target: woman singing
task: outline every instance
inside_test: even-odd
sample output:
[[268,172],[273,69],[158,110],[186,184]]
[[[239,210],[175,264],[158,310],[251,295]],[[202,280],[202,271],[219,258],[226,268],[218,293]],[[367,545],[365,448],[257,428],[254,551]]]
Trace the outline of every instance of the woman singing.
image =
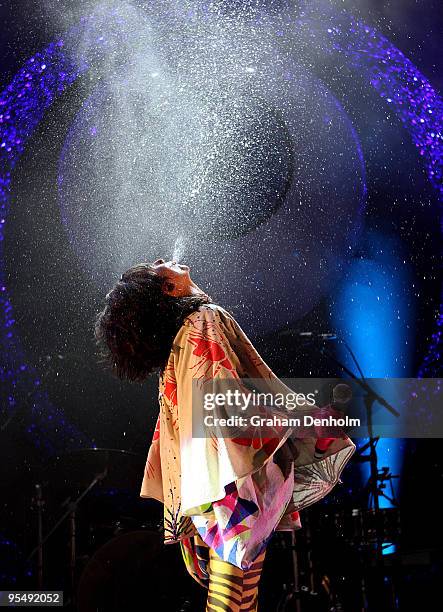
[[264,383],[284,386],[261,358],[235,319],[192,281],[188,266],[160,259],[152,263],[141,263],[127,270],[106,297],[106,305],[96,320],[95,334],[104,356],[116,375],[134,381],[143,381],[152,371],[159,374],[159,415],[147,458],[140,496],[158,499],[164,504],[164,543],[179,542],[186,567],[195,580],[208,589],[207,611],[256,611],[260,576],[267,545],[274,531],[300,528],[299,510],[321,499],[333,488],[355,449],[353,442],[344,434],[334,438],[300,437],[290,428],[281,431],[278,437],[245,436],[223,437],[216,436],[196,437],[192,435],[192,397],[197,385],[210,380],[214,388],[219,388],[223,380],[262,379]]

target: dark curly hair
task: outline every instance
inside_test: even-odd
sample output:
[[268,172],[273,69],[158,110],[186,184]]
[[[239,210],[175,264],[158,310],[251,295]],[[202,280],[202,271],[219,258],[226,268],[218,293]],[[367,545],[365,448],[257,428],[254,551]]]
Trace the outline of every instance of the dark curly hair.
[[170,296],[163,292],[163,285],[167,280],[156,273],[149,264],[139,264],[127,270],[106,296],[106,306],[97,316],[94,328],[96,343],[99,350],[99,358],[118,378],[132,381],[143,382],[150,373],[156,371],[160,373],[166,365],[172,347],[172,343],[186,316],[199,308],[203,304],[212,302],[211,298],[205,294],[181,297]]

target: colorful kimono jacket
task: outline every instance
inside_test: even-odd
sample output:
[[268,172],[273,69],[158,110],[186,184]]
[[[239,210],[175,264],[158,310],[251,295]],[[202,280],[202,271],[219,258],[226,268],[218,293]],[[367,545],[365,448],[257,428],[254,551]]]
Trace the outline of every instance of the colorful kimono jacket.
[[[164,505],[164,540],[166,544],[180,542],[187,569],[196,580],[206,587],[208,575],[201,556],[201,541],[216,552],[220,558],[246,570],[266,545],[275,530],[295,529],[300,527],[299,511],[322,498],[335,486],[344,467],[355,450],[355,444],[345,435],[332,439],[298,438],[292,428],[287,428],[276,438],[230,438],[218,437],[198,438],[192,436],[192,385],[209,380],[254,378],[272,382],[281,382],[261,358],[240,326],[228,312],[216,304],[206,304],[186,317],[174,340],[168,362],[159,379],[159,397],[160,411],[147,459],[140,496],[160,500]],[[291,462],[289,471],[282,467],[282,458]],[[288,446],[294,451],[287,456]]]

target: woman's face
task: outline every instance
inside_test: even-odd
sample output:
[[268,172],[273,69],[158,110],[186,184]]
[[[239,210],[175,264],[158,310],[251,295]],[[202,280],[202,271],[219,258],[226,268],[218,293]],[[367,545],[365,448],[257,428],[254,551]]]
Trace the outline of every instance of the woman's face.
[[162,259],[156,259],[150,266],[157,274],[165,278],[164,291],[171,296],[180,297],[187,296],[192,294],[191,288],[193,283],[190,277],[190,269],[188,265],[179,264],[173,260],[166,262]]

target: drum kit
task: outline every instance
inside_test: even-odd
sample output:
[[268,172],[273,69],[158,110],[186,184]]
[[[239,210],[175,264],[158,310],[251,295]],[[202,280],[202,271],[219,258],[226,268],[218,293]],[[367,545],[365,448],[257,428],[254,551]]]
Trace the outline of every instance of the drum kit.
[[[160,503],[139,498],[140,476],[144,471],[145,458],[134,453],[118,449],[86,448],[61,455],[48,466],[41,468],[32,503],[37,531],[36,545],[27,558],[27,564],[33,562],[35,567],[36,588],[41,591],[55,584],[64,586],[64,607],[81,612],[114,612],[145,610],[151,606],[169,612],[185,610],[189,598],[198,599],[200,586],[192,586],[192,579],[186,574],[178,546],[164,546],[162,534],[163,523]],[[43,525],[47,506],[54,505],[54,499],[63,500],[57,503],[59,515],[51,528],[44,533]]]
[[[302,513],[302,528],[299,532],[277,533],[273,545],[278,552],[275,563],[281,563],[286,550],[288,572],[285,578],[281,596],[277,604],[270,602],[266,608],[281,612],[285,611],[306,612],[362,612],[368,610],[394,611],[399,609],[398,596],[391,564],[385,563],[386,554],[400,543],[400,516],[398,508],[368,509],[353,508],[347,509],[320,504]],[[383,550],[382,558],[378,557],[377,549],[381,541]]]
[[[145,609],[148,601],[154,609],[174,612],[189,610],[204,609],[206,593],[186,572],[178,545],[166,546],[163,542],[163,519],[161,503],[137,497],[146,458],[134,453],[116,449],[89,448],[66,453],[42,469],[33,500],[34,523],[37,527],[36,545],[26,560],[36,566],[36,588],[45,589],[51,581],[50,557],[55,555],[65,589],[65,607],[80,612],[104,612]],[[365,572],[357,572],[379,561],[379,548],[398,543],[400,532],[398,508],[366,509],[322,503],[302,512],[302,529],[296,532],[276,532],[270,542],[262,577],[261,609],[268,611],[355,611],[369,609],[367,599],[371,585],[366,583]],[[58,505],[58,516],[49,530],[43,530],[46,498],[56,493],[62,501]],[[50,544],[55,540],[63,542],[61,551],[56,552]],[[353,593],[349,594],[349,581],[353,575]]]

